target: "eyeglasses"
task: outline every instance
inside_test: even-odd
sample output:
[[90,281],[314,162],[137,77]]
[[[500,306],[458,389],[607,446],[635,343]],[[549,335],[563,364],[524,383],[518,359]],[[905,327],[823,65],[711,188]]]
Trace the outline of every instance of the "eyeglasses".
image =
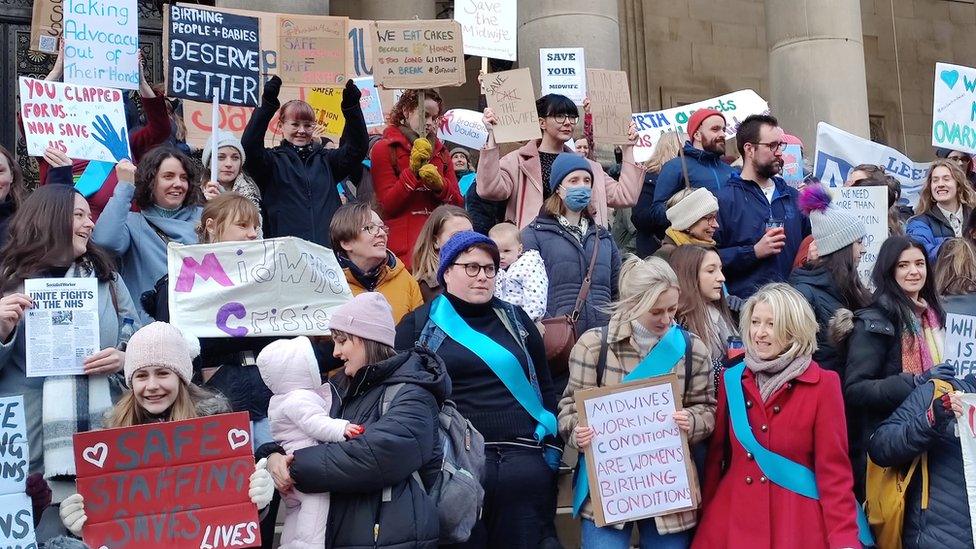
[[567,115],[563,114],[564,115],[551,115],[546,118],[550,118],[559,124],[563,124],[569,121],[572,125],[576,125],[580,117],[576,116]]
[[378,236],[381,231],[388,235],[390,230],[389,226],[383,225],[370,224],[363,227],[362,226],[362,230],[366,232],[372,236]]
[[963,164],[969,162],[969,157],[967,156],[953,156],[949,155],[947,159],[957,163]]
[[495,264],[483,265],[475,263],[452,263],[452,265],[463,267],[466,274],[470,277],[477,277],[482,270],[484,270],[486,278],[490,279],[494,278],[497,272]]
[[780,142],[776,141],[777,142],[767,142],[769,143],[761,142],[756,142],[752,144],[757,145],[762,145],[768,147],[770,151],[779,152],[783,152],[788,144],[784,142]]

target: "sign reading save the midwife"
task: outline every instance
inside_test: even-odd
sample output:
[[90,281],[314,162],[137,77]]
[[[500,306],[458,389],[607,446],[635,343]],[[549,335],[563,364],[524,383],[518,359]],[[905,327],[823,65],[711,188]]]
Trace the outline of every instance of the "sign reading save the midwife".
[[32,549],[36,548],[31,498],[25,493],[29,459],[26,425],[23,396],[0,398],[0,547],[12,549]]
[[185,332],[198,337],[233,337],[327,335],[332,311],[353,297],[343,273],[332,250],[294,237],[283,237],[250,242],[231,242],[185,246],[172,243],[168,247],[169,298],[172,323]]
[[261,542],[257,511],[248,494],[251,475],[255,467],[248,414],[241,412],[182,421],[154,423],[132,427],[77,433],[73,440],[78,492],[83,496],[87,521],[83,528],[83,537],[88,546],[109,549],[217,549],[258,546]]
[[652,517],[695,508],[699,501],[698,488],[692,480],[692,464],[686,437],[673,419],[673,415],[681,406],[676,400],[676,376],[672,374],[617,386],[596,388],[577,392],[575,396],[580,416],[580,425],[592,427],[595,431],[594,439],[586,451],[588,481],[597,526],[602,526]]
[[963,151],[976,154],[976,69],[968,67],[937,62],[935,71],[932,139],[933,146]]

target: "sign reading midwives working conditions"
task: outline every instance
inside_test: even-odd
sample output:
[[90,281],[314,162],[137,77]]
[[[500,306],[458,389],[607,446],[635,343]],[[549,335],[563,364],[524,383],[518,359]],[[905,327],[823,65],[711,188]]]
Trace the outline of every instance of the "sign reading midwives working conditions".
[[932,137],[933,146],[972,153],[976,153],[976,69],[947,63],[937,63],[935,74]]
[[30,50],[57,54],[59,47],[59,43],[63,35],[63,28],[64,14],[62,0],[34,0],[33,4],[31,26]]
[[251,547],[261,544],[257,508],[249,499],[249,478],[255,467],[248,414],[241,412],[181,421],[154,423],[132,427],[76,433],[73,442],[78,492],[83,496],[87,518],[83,528],[83,539],[89,546],[107,549],[212,549]]
[[0,547],[12,549],[36,549],[31,498],[25,494],[29,460],[29,453],[23,396],[0,398]]
[[581,105],[586,97],[586,72],[584,48],[542,48],[540,52],[540,68],[542,91],[543,96],[551,93],[563,95],[573,100],[576,104]]
[[976,316],[949,312],[946,316],[945,339],[943,358],[945,362],[952,364],[955,368],[956,377],[963,378],[967,375],[976,373]]
[[660,111],[633,114],[633,120],[636,124],[639,136],[634,152],[635,160],[642,163],[651,157],[658,141],[665,132],[675,131],[686,136],[686,125],[692,113],[701,108],[712,108],[722,113],[726,120],[726,139],[734,138],[741,121],[751,115],[769,113],[768,103],[752,90],[740,90],[708,100]]
[[817,127],[817,144],[813,175],[827,187],[841,187],[854,166],[861,164],[870,164],[882,167],[887,175],[891,175],[899,180],[902,188],[901,201],[914,206],[918,200],[929,164],[916,162],[897,150],[851,134],[821,121]]
[[441,119],[440,126],[438,130],[438,138],[444,141],[448,141],[465,147],[477,150],[483,147],[487,140],[488,132],[483,122],[483,113],[465,109],[452,109],[445,112]]
[[373,42],[374,78],[377,85],[389,89],[416,89],[463,85],[466,79],[460,24],[447,20],[409,20],[405,21],[378,21],[374,22],[375,38]]
[[830,189],[835,206],[848,211],[859,218],[864,223],[866,230],[866,235],[863,240],[865,251],[858,264],[858,273],[862,282],[868,287],[874,287],[871,278],[871,273],[877,260],[881,245],[888,237],[889,230],[888,226],[887,187],[841,187]]
[[700,500],[699,490],[692,476],[693,464],[686,437],[673,419],[673,414],[682,408],[676,397],[677,378],[673,374],[621,385],[578,391],[575,396],[581,426],[591,426],[595,431],[595,437],[585,453],[589,486],[597,526],[602,526],[647,518],[696,508]]
[[69,83],[127,89],[139,89],[138,35],[138,11],[137,0],[64,0],[64,82]]
[[599,69],[586,69],[587,93],[590,100],[590,107],[592,115],[594,140],[600,143],[617,144],[626,144],[630,142],[628,136],[632,113],[627,73],[623,71],[614,71]]
[[297,85],[342,86],[347,81],[347,51],[348,17],[307,16],[295,15],[279,15],[278,20],[278,54],[277,58],[278,74],[284,84]]
[[168,246],[169,299],[172,323],[185,332],[198,337],[227,337],[327,335],[332,311],[353,297],[343,273],[332,250],[294,237],[285,237],[256,241],[193,245],[186,246],[173,243]]
[[517,59],[517,0],[454,0],[454,18],[462,27],[464,54],[468,55],[514,61]]
[[74,159],[97,160],[114,163],[121,159],[130,157],[122,92],[116,89],[71,84],[20,77],[20,111],[29,155],[42,157],[45,149],[50,146],[59,150]]
[[219,103],[253,107],[258,105],[261,53],[259,38],[259,24],[256,18],[171,4],[164,13],[164,44],[168,53],[164,58],[168,96],[207,102],[212,102],[214,89],[219,89]]
[[488,105],[494,112],[498,122],[494,129],[495,138],[498,143],[510,143],[539,138],[538,112],[535,103],[535,94],[529,68],[512,70],[486,74],[483,79],[483,88]]

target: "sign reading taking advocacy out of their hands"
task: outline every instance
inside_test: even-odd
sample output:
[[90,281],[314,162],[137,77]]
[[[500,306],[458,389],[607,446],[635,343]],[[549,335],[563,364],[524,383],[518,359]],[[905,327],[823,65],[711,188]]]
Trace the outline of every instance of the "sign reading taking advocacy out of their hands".
[[64,82],[69,83],[127,89],[139,89],[138,34],[138,9],[137,0],[64,0]]
[[0,547],[12,549],[36,549],[31,498],[25,493],[29,462],[28,441],[23,396],[0,398]]
[[112,549],[217,549],[258,546],[261,542],[257,511],[248,494],[251,475],[255,467],[248,414],[241,412],[182,421],[153,423],[132,427],[86,432],[73,435],[78,492],[83,496],[88,519],[83,528],[83,539],[90,547]]
[[74,159],[97,160],[114,163],[130,156],[122,92],[116,89],[78,85],[20,77],[19,82],[21,107],[20,111],[29,155],[42,157],[46,147],[54,147]]
[[466,80],[460,23],[448,20],[410,20],[406,21],[375,21],[375,38],[373,42],[374,76],[376,85],[389,89],[417,89],[447,86],[461,86]]
[[935,72],[932,138],[932,146],[971,153],[976,153],[976,69],[947,63],[937,63]]

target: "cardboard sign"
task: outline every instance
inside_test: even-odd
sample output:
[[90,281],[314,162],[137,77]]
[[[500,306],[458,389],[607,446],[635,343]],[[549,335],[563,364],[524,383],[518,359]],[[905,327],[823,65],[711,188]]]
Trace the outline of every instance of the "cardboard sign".
[[448,141],[465,147],[477,150],[483,147],[487,141],[488,133],[483,121],[483,113],[464,109],[452,109],[445,112],[442,117],[440,126],[438,130],[438,138],[444,141]]
[[819,122],[817,128],[817,145],[814,166],[814,174],[825,186],[834,187],[843,186],[848,174],[854,166],[861,164],[873,164],[884,168],[886,174],[891,175],[898,179],[902,186],[901,202],[913,205],[917,203],[929,164],[916,162],[897,150],[859,137],[823,122]]
[[363,20],[348,20],[348,43],[345,49],[347,56],[347,69],[350,74],[358,78],[372,76],[373,72],[373,44],[375,37],[373,26],[373,21]]
[[64,11],[62,0],[34,0],[33,5],[31,27],[30,50],[56,54],[59,50],[59,43],[63,34]]
[[783,165],[781,175],[788,184],[796,188],[800,187],[804,180],[804,164],[802,151],[802,147],[798,144],[791,143],[785,146],[782,153]]
[[332,311],[353,298],[343,272],[331,250],[294,237],[284,237],[251,242],[231,242],[185,246],[171,243],[168,248],[169,295],[171,322],[185,332],[198,337],[227,337],[327,335]]
[[375,32],[374,51],[374,77],[377,85],[385,88],[416,89],[463,85],[466,79],[460,26],[456,21],[438,20],[412,20],[408,21],[376,21],[374,25]]
[[100,160],[113,163],[130,156],[125,117],[121,90],[71,84],[20,77],[19,81],[21,106],[20,111],[29,155],[42,157],[47,146],[56,148],[74,159]]
[[0,547],[31,549],[36,548],[31,500],[25,493],[29,462],[30,461],[23,396],[0,398]]
[[343,86],[347,79],[347,32],[348,17],[336,17],[286,15],[278,15],[278,74],[283,83],[298,85]]
[[575,395],[580,425],[593,427],[597,434],[585,452],[590,493],[596,524],[600,526],[638,520],[696,508],[701,498],[692,472],[694,467],[685,433],[678,427],[673,418],[674,412],[681,409],[676,377],[672,374],[616,386],[577,391]]
[[947,313],[946,317],[945,338],[943,360],[955,367],[956,377],[963,378],[969,374],[976,374],[976,316],[953,313]]
[[69,83],[127,89],[139,89],[139,67],[137,54],[139,45],[137,0],[64,0],[64,82]]
[[970,517],[970,526],[975,540],[976,538],[976,502],[976,394],[964,393],[960,395],[963,404],[963,415],[957,421],[957,428],[963,456],[963,463]]
[[499,123],[494,127],[495,138],[498,143],[510,143],[539,138],[540,134],[537,109],[535,103],[535,95],[530,70],[526,68],[486,74],[482,83],[488,106],[493,110]]
[[261,544],[257,509],[248,496],[249,478],[254,470],[249,418],[245,411],[183,421],[154,423],[132,427],[79,433],[73,436],[78,492],[84,497],[87,520],[83,528],[83,539],[89,546],[110,549],[213,549],[256,546]]
[[869,288],[873,288],[871,274],[877,259],[882,244],[889,236],[888,219],[888,187],[876,187],[841,187],[830,190],[833,196],[834,206],[848,211],[862,220],[866,229],[866,235],[863,240],[865,248],[865,253],[861,258],[857,269],[862,282]]
[[976,69],[959,65],[944,63],[937,63],[935,72],[932,141],[933,146],[972,153],[976,153]]
[[677,132],[683,136],[687,136],[686,125],[692,113],[701,108],[710,108],[720,111],[726,117],[726,138],[730,139],[735,137],[739,124],[747,117],[754,114],[769,114],[768,104],[753,90],[740,90],[711,99],[660,111],[633,114],[633,120],[636,124],[639,136],[637,144],[634,150],[635,160],[642,163],[651,157],[658,141],[665,132]]
[[577,105],[581,105],[586,97],[586,69],[584,48],[544,48],[539,50],[540,58],[540,69],[542,90],[540,94],[545,95],[552,93],[563,95],[573,100]]
[[462,27],[464,54],[469,55],[513,61],[517,60],[517,0],[454,0],[454,18]]
[[[312,88],[306,99],[316,115],[316,121],[323,134],[337,140],[345,128],[345,119],[341,109],[341,104],[343,88]],[[363,111],[367,127],[376,127],[385,125],[385,121],[378,91],[374,85],[372,77],[354,79],[354,83],[359,87],[361,94],[360,105]]]
[[254,106],[258,105],[261,54],[258,19],[224,12],[171,5],[164,11],[164,42],[168,55],[164,56],[165,72],[167,76],[167,95],[196,101],[211,102],[215,88],[219,90],[220,104]]
[[631,122],[632,112],[627,75],[625,71],[612,71],[600,69],[586,69],[587,90],[593,121],[594,140],[600,143],[617,144],[626,144],[630,142],[628,138],[628,130]]

